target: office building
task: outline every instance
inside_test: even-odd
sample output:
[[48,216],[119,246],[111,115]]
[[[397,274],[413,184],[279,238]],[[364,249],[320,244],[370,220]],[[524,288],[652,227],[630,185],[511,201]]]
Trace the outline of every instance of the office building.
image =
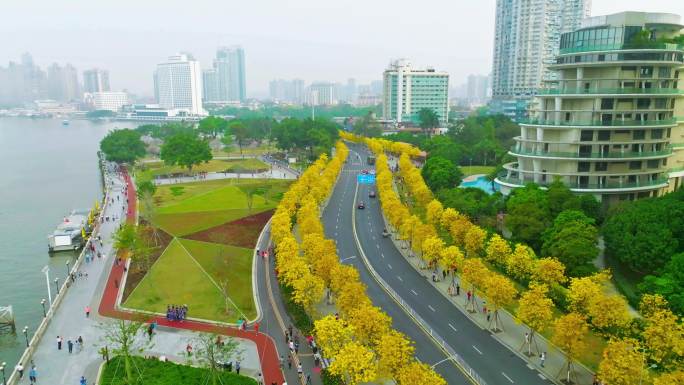
[[130,103],[128,95],[126,92],[110,91],[106,91],[102,92],[95,92],[91,94],[92,101],[92,105],[95,110],[106,110],[116,112],[120,111],[122,107]]
[[109,81],[109,72],[105,70],[97,69],[91,69],[83,71],[83,92],[87,93],[104,92],[111,91]]
[[30,54],[23,54],[19,63],[10,61],[7,67],[0,67],[0,106],[11,107],[22,106],[33,101],[47,98],[47,76],[45,72],[35,65]]
[[389,67],[384,71],[383,82],[383,118],[387,120],[394,120],[398,123],[406,122],[415,124],[419,123],[418,113],[421,109],[426,108],[433,110],[438,116],[441,124],[445,124],[448,119],[449,106],[448,99],[449,75],[445,72],[438,72],[431,68],[423,69],[413,68],[408,60],[400,59],[391,62]]
[[335,90],[335,84],[327,82],[315,82],[308,87],[306,99],[306,104],[314,106],[321,105],[332,105],[337,104],[338,100]]
[[70,64],[66,64],[64,67],[54,62],[48,69],[47,74],[47,89],[49,98],[61,102],[68,102],[80,100],[82,96],[78,79],[78,71]]
[[[561,33],[573,31],[580,27],[580,21],[590,13],[591,0],[497,0],[495,26],[492,78],[492,98],[491,109],[495,112],[502,112],[514,119],[521,119],[525,117],[528,104],[542,85],[542,81],[552,79],[554,75],[548,67],[557,55]],[[505,108],[516,107],[513,113]]]
[[684,27],[678,15],[663,13],[624,12],[585,19],[576,31],[562,34],[557,59],[549,68],[555,72],[555,80],[548,81],[548,87],[539,90],[530,118],[520,122],[521,132],[509,154],[518,158],[517,162],[505,164],[505,174],[497,178],[504,193],[531,182],[544,186],[558,178],[574,192],[592,194],[608,205],[619,201],[656,196],[681,188],[684,175],[684,45],[671,43],[673,36],[681,35]]
[[187,54],[177,54],[168,58],[168,60],[157,65],[157,70],[155,74],[155,92],[158,96],[157,101],[162,108],[184,110],[193,115],[205,115],[206,113],[202,107],[202,93],[203,89],[202,80],[202,72],[200,67],[200,63],[191,56]]
[[218,83],[217,87],[218,91],[218,101],[243,102],[246,100],[245,58],[243,48],[239,46],[234,46],[230,47],[222,47],[217,50],[214,68],[217,73]]
[[206,102],[212,102],[221,101],[219,90],[219,84],[218,71],[214,68],[210,69],[206,69],[202,71],[203,81],[203,100],[206,104]]
[[274,79],[269,84],[269,95],[271,100],[279,102],[283,102],[297,104],[302,104],[304,101],[304,81],[300,79],[287,80],[281,79]]
[[467,79],[466,90],[466,98],[469,104],[474,105],[480,105],[484,104],[488,101],[489,97],[489,89],[490,77],[482,75],[469,75]]

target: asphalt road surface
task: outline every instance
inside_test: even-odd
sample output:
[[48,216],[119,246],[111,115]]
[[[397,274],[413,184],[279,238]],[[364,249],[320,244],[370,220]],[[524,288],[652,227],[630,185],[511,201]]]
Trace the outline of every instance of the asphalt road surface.
[[[551,383],[514,353],[494,339],[489,331],[482,329],[473,323],[408,263],[395,247],[391,239],[383,238],[381,234],[385,227],[378,198],[369,198],[369,190],[375,190],[375,185],[358,185],[357,201],[363,200],[366,209],[357,209],[354,198],[357,187],[356,177],[361,170],[375,168],[365,164],[366,157],[370,154],[366,148],[358,145],[352,145],[348,160],[323,216],[326,235],[337,241],[339,256],[343,262],[353,264],[360,272],[361,278],[368,287],[368,293],[374,304],[382,308],[392,317],[395,328],[408,335],[416,344],[416,357],[431,366],[447,357],[375,281],[359,258],[352,227],[352,211],[356,210],[356,230],[361,246],[374,269],[424,321],[448,343],[487,384],[508,384],[539,385]],[[464,375],[450,360],[436,366],[436,370],[451,384],[467,383]]]

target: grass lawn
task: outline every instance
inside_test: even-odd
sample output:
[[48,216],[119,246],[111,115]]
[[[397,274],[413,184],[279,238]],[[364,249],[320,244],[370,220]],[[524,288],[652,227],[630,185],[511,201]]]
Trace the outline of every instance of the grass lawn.
[[215,211],[195,212],[168,214],[157,214],[154,219],[154,225],[175,236],[183,236],[214,227],[246,216],[250,214],[248,209],[242,209],[216,210]]
[[[207,384],[208,377],[209,373],[206,369],[183,365],[170,362],[162,362],[157,359],[145,359],[141,357],[136,356],[132,357],[135,376],[141,375],[138,383],[148,385],[175,385],[179,384],[190,385],[198,385]],[[99,384],[106,385],[126,385],[125,379],[124,360],[122,356],[118,356],[113,358],[105,364],[101,379]],[[249,377],[239,375],[233,372],[221,372],[219,383],[225,385],[256,385],[257,381]]]
[[133,291],[123,305],[126,307],[160,313],[165,313],[168,304],[188,304],[190,317],[234,322],[237,317],[233,314],[226,314],[224,297],[220,291],[212,282],[207,275],[186,250],[178,239],[174,239],[143,279]]
[[229,297],[242,312],[250,319],[256,317],[256,312],[252,292],[252,270],[253,250],[245,248],[186,239],[179,240],[190,253],[212,277],[219,285],[227,283]]
[[[243,159],[213,159],[206,163],[203,163],[192,168],[192,173],[205,172],[220,172],[227,171],[231,172],[238,169],[244,172],[260,172],[271,169],[269,165],[255,158],[247,158]],[[180,166],[167,166],[161,161],[144,163],[145,172],[152,176],[165,175],[181,173],[185,174],[189,173],[188,169]]]
[[[232,187],[232,192],[226,191],[226,194],[235,193],[244,196],[244,194],[236,187],[246,185],[252,186],[258,185],[269,189],[268,194],[265,196],[270,200],[279,200],[292,182],[285,180],[257,179],[241,179],[238,184],[237,179],[219,179],[217,180],[207,180],[194,182],[169,185],[163,185],[157,186],[157,190],[154,196],[154,201],[156,206],[162,209],[166,207],[181,203],[196,197],[201,196],[206,199],[207,194],[219,189],[226,187]],[[247,208],[245,200],[242,207],[230,207],[233,208]],[[221,208],[215,208],[216,211]]]
[[495,167],[491,166],[460,166],[461,171],[463,172],[464,176],[483,174],[487,175],[491,173],[491,172],[495,170]]
[[[177,203],[163,206],[158,209],[158,214],[165,214],[210,211],[247,208],[247,196],[236,186],[229,185],[208,192],[185,199]],[[263,197],[258,195],[253,197],[253,210],[258,210],[262,208],[270,208],[275,207],[276,202],[268,201]]]

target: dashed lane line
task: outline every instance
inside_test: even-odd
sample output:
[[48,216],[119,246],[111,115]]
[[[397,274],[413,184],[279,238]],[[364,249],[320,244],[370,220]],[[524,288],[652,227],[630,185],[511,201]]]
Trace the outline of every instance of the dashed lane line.
[[510,377],[505,374],[507,373],[501,372],[504,377],[511,383],[515,383],[514,382]]
[[415,290],[411,289],[411,291],[414,295],[418,296],[418,294]]
[[430,305],[428,305],[428,308],[433,312],[437,311]]
[[484,355],[483,354],[475,345],[472,345],[473,349],[477,351],[480,355]]
[[452,324],[448,323],[448,325],[453,331],[457,332],[457,330]]
[[403,279],[399,276],[397,276],[397,279],[401,282],[403,282]]
[[387,265],[390,270],[392,270],[392,266],[389,264]]

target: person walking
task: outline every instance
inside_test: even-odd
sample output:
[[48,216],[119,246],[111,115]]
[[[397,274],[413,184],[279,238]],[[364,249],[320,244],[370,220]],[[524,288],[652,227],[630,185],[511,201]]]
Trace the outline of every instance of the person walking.
[[540,356],[540,361],[542,369],[544,366],[545,361],[546,357],[546,352],[542,352]]
[[19,373],[19,378],[22,379],[23,377],[24,372],[24,368],[20,361],[15,367],[15,371]]
[[68,349],[68,353],[71,354],[73,349],[73,343],[71,339],[68,339],[67,342]]
[[292,356],[290,355],[288,355],[288,369],[292,370],[292,365],[293,361],[292,360]]
[[79,385],[87,385],[87,381],[84,376],[81,376],[79,383]]
[[57,345],[58,350],[61,350],[62,348],[62,343],[63,341],[61,337],[59,336],[58,335],[56,339]]
[[91,311],[91,307],[87,305],[85,308],[86,319],[87,318],[89,318],[89,315]]
[[240,361],[238,360],[236,360],[236,366],[235,364],[236,372],[239,376],[241,367],[240,365]]
[[259,334],[259,329],[260,325],[259,322],[256,322],[254,325],[254,329],[256,334]]
[[297,366],[297,371],[299,378],[301,378],[303,374],[303,370],[302,365],[300,362]]
[[79,336],[77,340],[78,348],[78,352],[81,352],[83,349],[83,340],[82,336]]
[[29,379],[31,384],[33,384],[37,382],[37,369],[35,365],[30,369],[29,374]]

